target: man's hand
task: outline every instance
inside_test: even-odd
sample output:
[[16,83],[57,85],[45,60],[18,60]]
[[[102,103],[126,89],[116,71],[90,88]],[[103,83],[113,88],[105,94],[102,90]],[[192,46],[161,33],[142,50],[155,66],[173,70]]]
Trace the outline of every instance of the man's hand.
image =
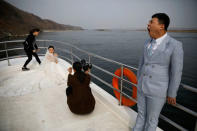
[[171,97],[167,97],[168,104],[175,105],[176,105],[176,98]]
[[72,67],[68,68],[69,75],[70,74],[72,73]]

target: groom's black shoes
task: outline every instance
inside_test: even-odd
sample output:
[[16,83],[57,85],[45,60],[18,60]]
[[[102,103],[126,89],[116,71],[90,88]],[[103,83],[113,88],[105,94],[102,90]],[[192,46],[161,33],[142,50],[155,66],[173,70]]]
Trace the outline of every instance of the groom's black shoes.
[[22,66],[22,71],[27,71],[31,69],[24,67],[23,68]]

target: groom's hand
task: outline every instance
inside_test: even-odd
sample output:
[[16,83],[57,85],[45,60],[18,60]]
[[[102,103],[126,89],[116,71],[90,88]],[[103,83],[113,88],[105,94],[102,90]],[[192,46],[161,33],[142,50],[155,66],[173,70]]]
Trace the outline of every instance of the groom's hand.
[[69,75],[70,74],[72,73],[72,67],[68,68]]
[[171,97],[167,97],[168,104],[175,105],[176,105],[176,98]]

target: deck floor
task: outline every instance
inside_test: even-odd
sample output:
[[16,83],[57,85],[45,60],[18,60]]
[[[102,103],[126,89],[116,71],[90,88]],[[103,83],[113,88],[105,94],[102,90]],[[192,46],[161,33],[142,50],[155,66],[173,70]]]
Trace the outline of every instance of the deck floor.
[[[66,102],[66,96],[65,94],[66,82],[65,85],[58,86],[53,88],[45,88],[39,91],[32,93],[27,94],[20,96],[0,96],[0,131],[111,131],[131,131],[131,128],[123,121],[120,118],[107,104],[104,104],[103,99],[100,99],[99,96],[95,90],[92,90],[96,100],[95,110],[91,114],[87,115],[76,115],[70,112]],[[24,58],[20,58],[20,59],[14,62],[11,61],[12,66],[7,66],[6,61],[0,62],[0,81],[10,76],[14,73],[20,74],[21,63],[24,63]],[[70,66],[68,63],[62,63],[64,66],[66,68]]]

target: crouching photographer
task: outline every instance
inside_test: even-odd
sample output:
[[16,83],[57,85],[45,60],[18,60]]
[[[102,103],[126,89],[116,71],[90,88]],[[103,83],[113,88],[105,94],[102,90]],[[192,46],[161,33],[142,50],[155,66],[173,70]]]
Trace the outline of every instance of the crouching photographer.
[[[90,113],[94,110],[95,104],[95,100],[93,95],[92,94],[90,86],[89,87],[91,77],[90,77],[89,73],[92,66],[90,63],[86,63],[85,59],[81,61],[80,62],[78,61],[73,63],[72,68],[70,67],[68,70],[69,74],[67,83],[68,87],[66,90],[67,98],[67,103],[71,112],[75,113],[76,114],[86,114]],[[74,73],[72,76],[72,71],[74,71]]]

